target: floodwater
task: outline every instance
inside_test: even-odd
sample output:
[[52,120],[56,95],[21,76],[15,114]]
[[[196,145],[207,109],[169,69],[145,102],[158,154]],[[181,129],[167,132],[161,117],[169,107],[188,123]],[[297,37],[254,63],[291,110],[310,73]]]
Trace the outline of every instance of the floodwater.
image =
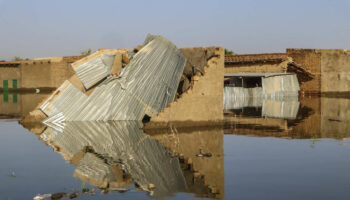
[[266,102],[258,106],[244,107],[225,110],[226,123],[219,127],[178,128],[143,130],[140,122],[116,122],[110,123],[84,122],[66,123],[65,127],[46,127],[40,124],[20,124],[16,120],[31,110],[44,98],[46,94],[17,94],[14,101],[12,93],[5,98],[0,93],[0,199],[33,199],[36,195],[64,193],[77,195],[76,199],[196,199],[200,198],[221,199],[349,199],[350,193],[350,99],[330,98],[301,98],[296,102]]

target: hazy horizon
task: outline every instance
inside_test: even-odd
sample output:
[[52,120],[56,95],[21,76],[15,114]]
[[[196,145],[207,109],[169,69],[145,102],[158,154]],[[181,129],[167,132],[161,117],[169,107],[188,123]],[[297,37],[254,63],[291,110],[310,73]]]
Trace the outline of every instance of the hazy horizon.
[[306,0],[282,1],[272,0],[206,1],[146,1],[101,1],[81,0],[69,1],[65,0],[53,1],[35,0],[31,1],[19,0],[0,0],[0,60],[10,60],[15,56],[26,58],[80,55],[80,50],[90,48],[94,49],[103,48],[132,48],[142,43],[148,33],[165,36],[179,47],[200,46],[221,46],[238,53],[261,53],[284,52],[286,48],[307,48],[350,49],[350,12],[350,1],[346,0],[333,1],[329,0]]

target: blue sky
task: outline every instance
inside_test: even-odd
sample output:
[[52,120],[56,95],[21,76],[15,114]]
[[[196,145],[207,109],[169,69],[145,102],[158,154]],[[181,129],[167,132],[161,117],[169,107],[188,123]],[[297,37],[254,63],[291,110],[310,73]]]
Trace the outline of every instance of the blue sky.
[[163,35],[179,47],[200,46],[222,46],[238,53],[284,52],[286,48],[333,48],[350,49],[350,0],[239,0],[235,1],[213,0],[184,0],[170,1],[164,0],[152,1],[72,0],[0,0],[0,59],[10,59],[16,56],[27,58],[56,56],[79,55],[80,50],[88,48],[131,48],[143,42],[147,33]]

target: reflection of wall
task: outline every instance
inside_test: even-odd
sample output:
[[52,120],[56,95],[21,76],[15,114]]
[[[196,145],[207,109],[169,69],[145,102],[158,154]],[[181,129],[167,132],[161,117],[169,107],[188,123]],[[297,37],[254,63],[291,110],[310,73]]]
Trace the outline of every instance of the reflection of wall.
[[[321,121],[320,123],[321,115],[321,102],[320,98],[301,98],[300,100],[301,104],[299,114],[301,119],[302,117],[302,121],[298,123],[293,127],[292,128],[291,133],[295,132],[298,134],[296,135],[301,135],[307,137],[312,137],[320,134],[321,128]],[[306,114],[309,113],[310,115]]]
[[[37,94],[31,93],[18,94],[16,93],[10,93],[8,94],[0,93],[0,115],[9,115],[18,117],[23,116],[28,113],[36,107],[38,103],[44,99],[47,95],[48,94],[42,93]],[[5,102],[4,100],[6,95],[8,96],[8,100]]]
[[350,138],[350,99],[332,98],[327,98],[324,97],[320,98],[300,98],[300,107],[297,118],[294,120],[275,119],[267,118],[258,118],[240,117],[232,116],[232,113],[226,112],[226,118],[225,133],[230,134],[241,134],[248,135],[280,137],[303,138],[336,138],[334,139]]
[[321,101],[321,137],[344,138],[350,137],[350,99],[330,98],[322,98]]
[[[220,128],[216,129],[196,129],[192,130],[184,129],[178,129],[174,128],[167,131],[162,132],[162,134],[158,134],[150,133],[152,138],[156,138],[163,145],[168,148],[172,151],[177,153],[181,155],[186,159],[193,163],[193,167],[194,171],[198,171],[200,174],[204,175],[205,183],[210,188],[218,193],[215,197],[218,198],[224,198],[224,186],[225,182],[224,169],[223,138],[223,129]],[[201,148],[203,153],[210,153],[214,156],[208,158],[204,157],[197,157],[196,155],[200,153]],[[148,133],[148,130],[145,132]],[[153,130],[149,130],[151,132]]]

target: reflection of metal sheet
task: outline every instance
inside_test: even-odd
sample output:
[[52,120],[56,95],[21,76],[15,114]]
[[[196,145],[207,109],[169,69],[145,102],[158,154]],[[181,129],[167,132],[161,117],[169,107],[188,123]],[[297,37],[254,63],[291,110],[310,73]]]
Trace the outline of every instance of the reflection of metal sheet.
[[155,184],[154,196],[159,198],[168,196],[180,191],[186,190],[186,183],[177,157],[172,157],[170,152],[156,140],[143,133],[141,123],[137,121],[121,121],[112,123],[98,122],[67,122],[62,133],[58,132],[52,127],[48,127],[41,136],[50,144],[58,149],[65,159],[70,160],[76,155],[87,147],[94,153],[85,153],[76,170],[76,174],[97,183],[102,183],[105,177],[110,181],[119,181],[114,180],[110,166],[116,163],[122,164],[127,172],[132,176],[133,181],[137,183],[142,189],[147,190],[150,183]]
[[268,99],[263,102],[262,111],[262,116],[267,117],[275,118],[294,119],[298,116],[297,115],[299,108],[300,104],[298,100],[298,97],[294,98],[291,98],[287,100],[281,101],[276,100]]
[[[184,69],[186,59],[176,46],[161,36],[153,36],[145,41],[148,42],[133,58],[123,71],[120,77],[117,78],[109,76],[97,86],[90,96],[86,96],[67,81],[60,88],[65,88],[55,91],[54,97],[45,102],[41,108],[51,119],[45,120],[51,122],[58,118],[57,114],[63,115],[64,121],[87,121],[132,120],[141,120],[145,115],[154,116],[174,100],[179,81]],[[101,79],[102,76],[85,75],[90,74],[93,64],[89,65],[84,65],[86,67],[81,71],[77,72],[82,81],[86,87],[90,87],[91,83]],[[104,71],[101,69],[114,62],[110,60],[104,64],[98,64],[102,68],[97,71]],[[47,111],[51,106],[53,111]],[[79,69],[80,65],[74,69]]]

